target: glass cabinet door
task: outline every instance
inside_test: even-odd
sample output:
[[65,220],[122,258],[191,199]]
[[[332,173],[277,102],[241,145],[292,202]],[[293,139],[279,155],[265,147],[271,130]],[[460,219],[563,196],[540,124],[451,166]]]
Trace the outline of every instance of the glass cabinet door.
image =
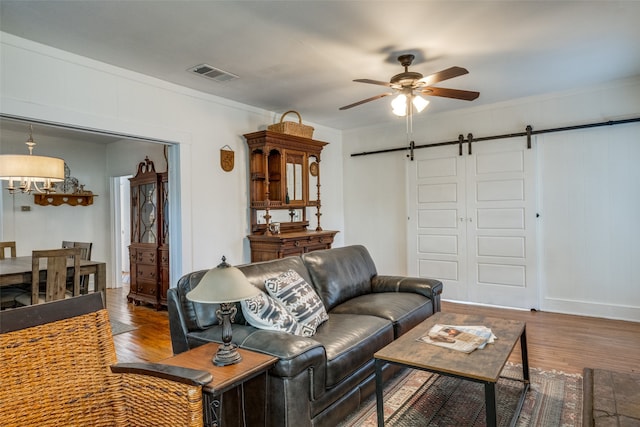
[[287,204],[306,204],[305,190],[306,178],[303,174],[303,164],[305,157],[304,153],[287,152],[286,157],[286,193],[288,197]]
[[139,185],[140,219],[140,234],[139,243],[157,243],[157,227],[156,223],[157,217],[156,194],[157,186],[152,183],[148,184]]

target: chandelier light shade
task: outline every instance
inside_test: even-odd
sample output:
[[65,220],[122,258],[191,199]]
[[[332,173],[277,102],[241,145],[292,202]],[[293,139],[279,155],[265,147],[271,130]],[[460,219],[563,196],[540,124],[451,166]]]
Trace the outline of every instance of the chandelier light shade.
[[243,359],[237,350],[237,345],[232,342],[232,329],[231,324],[237,311],[236,302],[253,297],[259,293],[259,289],[253,286],[239,269],[228,264],[223,256],[222,261],[217,267],[210,270],[205,274],[195,288],[188,292],[186,296],[190,301],[201,303],[219,303],[220,307],[215,313],[222,326],[222,343],[212,361],[215,366],[224,366],[239,363]]
[[[26,143],[29,150],[29,155],[24,155],[4,154],[0,155],[0,180],[5,180],[9,182],[7,188],[12,195],[17,190],[25,193],[29,193],[35,191],[42,193],[54,192],[54,184],[65,180],[64,160],[54,157],[36,156],[32,154],[35,143],[32,137],[32,126],[30,126],[30,133],[29,138]],[[14,185],[18,182],[18,188]]]

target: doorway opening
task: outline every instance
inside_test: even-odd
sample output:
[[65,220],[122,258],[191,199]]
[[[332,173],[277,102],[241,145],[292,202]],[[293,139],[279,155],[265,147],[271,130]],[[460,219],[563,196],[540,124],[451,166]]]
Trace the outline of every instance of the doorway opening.
[[130,238],[131,234],[130,229],[130,187],[129,180],[134,175],[127,175],[125,176],[117,176],[111,178],[111,185],[113,198],[114,238],[114,269],[113,273],[114,281],[114,286],[118,288],[129,285],[130,281],[130,270],[129,253],[128,248],[130,244]]

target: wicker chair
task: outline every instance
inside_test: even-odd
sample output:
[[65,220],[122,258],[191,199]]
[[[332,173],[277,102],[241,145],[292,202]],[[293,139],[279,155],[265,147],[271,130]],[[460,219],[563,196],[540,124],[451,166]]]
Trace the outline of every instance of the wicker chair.
[[5,426],[175,426],[203,426],[202,385],[212,380],[210,373],[200,371],[154,364],[116,364],[116,355],[107,312],[99,292],[0,312],[0,375],[2,386],[0,390],[0,425]]

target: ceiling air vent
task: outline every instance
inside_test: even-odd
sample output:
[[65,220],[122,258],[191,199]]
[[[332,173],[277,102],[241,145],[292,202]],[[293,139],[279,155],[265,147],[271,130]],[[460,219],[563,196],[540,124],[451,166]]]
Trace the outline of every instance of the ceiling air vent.
[[211,66],[207,64],[201,64],[196,66],[189,69],[189,71],[207,78],[214,80],[218,82],[224,82],[235,79],[239,78],[239,76],[233,74],[216,68]]

